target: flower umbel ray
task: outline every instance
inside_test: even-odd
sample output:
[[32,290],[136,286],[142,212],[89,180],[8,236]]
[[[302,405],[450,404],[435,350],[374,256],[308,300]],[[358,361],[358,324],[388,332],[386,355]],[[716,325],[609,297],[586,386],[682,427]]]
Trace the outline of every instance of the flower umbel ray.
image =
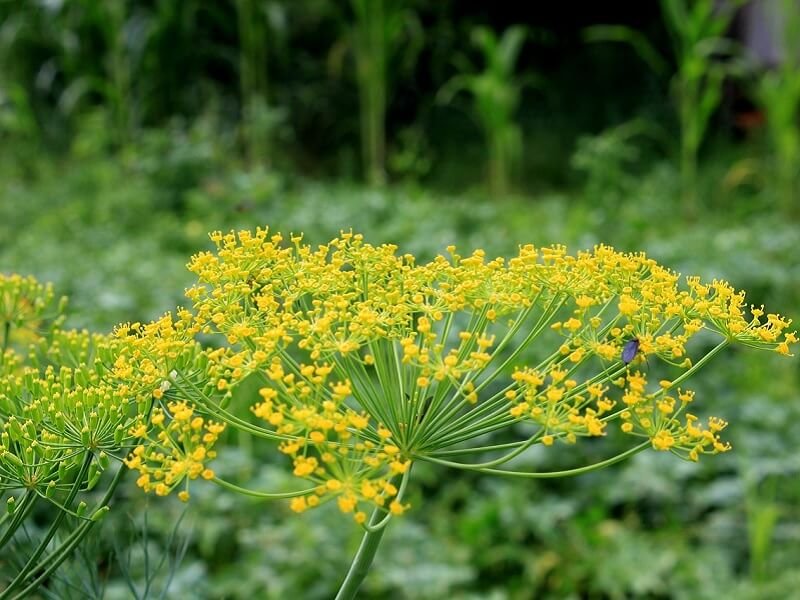
[[[488,259],[482,249],[463,256],[453,247],[426,264],[388,244],[373,246],[351,231],[319,247],[263,230],[210,234],[217,251],[197,253],[188,265],[199,281],[185,293],[193,306],[146,326],[125,325],[116,333],[130,347],[119,354],[117,373],[153,410],[134,429],[144,441],[126,463],[140,471],[142,488],[165,494],[195,477],[217,479],[205,464],[214,456],[213,446],[224,426],[242,429],[274,444],[295,475],[313,486],[291,500],[291,509],[301,512],[330,500],[366,528],[369,507],[390,516],[404,512],[401,488],[414,461],[421,460],[501,474],[537,476],[495,469],[535,443],[565,449],[582,438],[603,436],[612,426],[653,448],[693,460],[730,449],[718,435],[727,423],[713,416],[704,426],[688,408],[695,396],[682,384],[727,345],[737,343],[786,355],[798,340],[787,319],[745,305],[744,295],[722,281],[685,280],[642,254],[619,253],[606,245],[572,255],[562,246],[521,246],[516,257]],[[258,380],[258,398],[249,398],[249,415],[228,408],[243,380]],[[481,436],[520,424],[527,433],[516,442],[488,446],[477,443]],[[692,356],[687,342],[702,329],[719,335],[719,345],[706,355]],[[650,382],[643,361],[662,361],[673,374],[669,380]],[[484,463],[456,462],[445,458],[488,451],[502,451],[499,457]],[[622,361],[622,349],[634,338],[638,349],[632,360]],[[196,335],[219,338],[213,347],[197,343]]]

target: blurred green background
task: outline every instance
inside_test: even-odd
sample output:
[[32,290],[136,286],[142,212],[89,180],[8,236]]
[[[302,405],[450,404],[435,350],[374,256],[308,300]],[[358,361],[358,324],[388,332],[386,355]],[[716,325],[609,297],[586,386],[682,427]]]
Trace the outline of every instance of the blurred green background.
[[[208,230],[264,226],[320,243],[351,227],[373,243],[390,242],[429,259],[450,243],[510,255],[520,243],[565,243],[575,251],[600,242],[648,255],[684,274],[723,278],[748,291],[750,301],[797,318],[800,314],[800,4],[796,0],[619,2],[611,3],[489,3],[470,0],[0,0],[0,271],[35,275],[71,297],[71,324],[105,332],[121,320],[148,320],[180,303],[190,277],[184,266],[192,252],[209,248]],[[800,598],[800,402],[798,361],[736,349],[719,358],[695,381],[700,411],[727,417],[734,452],[694,465],[651,452],[599,473],[563,481],[509,482],[420,465],[410,499],[415,509],[392,525],[362,592],[365,598],[772,598]],[[296,516],[282,503],[260,503],[198,485],[187,509],[170,500],[144,498],[129,481],[108,522],[43,594],[48,597],[329,598],[335,592],[361,536],[348,520],[325,508]],[[292,484],[274,450],[241,436],[229,439],[216,468],[225,477],[271,490]],[[583,444],[558,456],[533,449],[518,459],[517,467],[542,470],[574,466],[609,456],[616,450],[611,440]]]

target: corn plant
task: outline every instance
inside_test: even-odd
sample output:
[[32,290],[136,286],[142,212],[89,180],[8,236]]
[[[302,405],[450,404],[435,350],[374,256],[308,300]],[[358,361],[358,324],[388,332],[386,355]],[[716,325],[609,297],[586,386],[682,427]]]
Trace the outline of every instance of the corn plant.
[[523,82],[515,76],[516,63],[527,33],[523,26],[511,26],[498,38],[492,30],[486,27],[478,27],[473,30],[471,38],[473,45],[481,51],[484,63],[482,70],[475,70],[469,64],[462,66],[462,72],[456,75],[441,88],[438,95],[439,102],[449,103],[458,92],[465,91],[472,97],[473,111],[483,133],[487,149],[489,186],[493,194],[501,196],[508,192],[514,175],[520,164],[522,153],[522,132],[516,120]]
[[279,38],[284,32],[286,24],[286,16],[279,4],[273,2],[267,3],[258,0],[236,0],[237,17],[239,34],[239,74],[242,111],[242,140],[247,158],[252,162],[267,163],[272,153],[271,148],[276,129],[286,118],[285,112],[270,105],[269,73],[269,40]]
[[736,49],[723,37],[734,15],[735,3],[726,4],[724,9],[719,9],[712,0],[689,2],[682,0],[662,0],[662,9],[673,40],[674,52],[678,60],[678,71],[674,84],[678,101],[681,130],[680,154],[684,212],[692,215],[696,210],[698,153],[712,116],[722,100],[722,86],[727,75],[731,73],[730,65],[726,65],[721,59],[734,57]]
[[800,43],[797,33],[800,29],[800,9],[795,2],[787,0],[780,5],[784,20],[780,38],[782,49],[782,61],[777,67],[764,73],[757,85],[756,98],[766,113],[766,123],[777,164],[777,184],[782,205],[787,212],[795,209],[799,193],[798,180],[800,173]]
[[[64,15],[53,15],[67,30],[57,34],[58,45],[57,66],[62,70],[66,84],[59,98],[59,108],[68,116],[75,115],[92,101],[92,97],[100,98],[109,113],[111,138],[120,145],[132,140],[138,118],[137,96],[134,89],[136,52],[146,46],[146,39],[135,40],[129,33],[132,17],[124,3],[99,4],[82,1],[72,3],[66,3],[60,8]],[[105,52],[100,61],[88,59],[92,51],[85,39],[92,30],[100,33]],[[138,33],[146,38],[147,28]],[[81,41],[75,45],[75,38]]]
[[132,45],[127,25],[129,17],[124,3],[111,3],[106,6],[107,13],[104,18],[109,34],[107,39],[108,51],[105,63],[106,77],[94,81],[92,85],[101,91],[110,107],[115,130],[119,136],[119,142],[126,143],[133,135],[135,119],[135,108],[133,88],[134,75],[133,68]]
[[416,54],[416,42],[419,37],[415,32],[415,17],[413,11],[402,2],[393,0],[352,0],[351,4],[355,18],[350,31],[352,49],[355,59],[360,111],[360,136],[363,167],[367,181],[374,185],[385,184],[386,140],[386,116],[389,81],[388,70],[390,61],[399,48],[404,36],[411,39],[406,51],[406,61],[413,61]]
[[[131,35],[133,17],[124,3],[98,3],[77,0],[69,3],[31,2],[13,12],[0,29],[0,51],[22,63],[9,70],[18,84],[37,100],[38,117],[44,124],[55,119],[45,112],[52,112],[71,122],[81,109],[98,98],[107,108],[116,142],[124,143],[132,137],[138,118],[138,104],[134,88],[135,70],[147,37],[147,26],[136,30],[136,35]],[[101,60],[89,41],[95,34],[99,37],[102,50]],[[44,96],[57,99],[55,108],[39,106]],[[32,57],[19,60],[23,53]],[[30,66],[25,62],[39,59]]]
[[[679,157],[682,186],[682,201],[684,213],[690,216],[696,212],[696,197],[699,150],[707,132],[710,120],[721,101],[724,81],[729,75],[743,71],[738,57],[738,48],[724,36],[740,2],[716,3],[712,0],[661,0],[662,14],[671,38],[674,57],[677,63],[677,72],[672,79],[672,89],[675,99],[680,127],[680,148]],[[641,33],[622,26],[596,26],[588,29],[586,33],[588,41],[615,41],[629,43],[645,61],[659,73],[664,73],[668,62]]]
[[198,57],[221,52],[215,46],[198,53],[196,43],[204,35],[199,22],[203,12],[219,22],[228,16],[216,3],[184,2],[97,2],[93,0],[77,0],[66,2],[31,1],[27,2],[0,3],[0,63],[4,87],[24,89],[40,127],[41,136],[59,141],[68,137],[88,108],[102,107],[109,119],[108,138],[121,145],[136,137],[142,123],[172,115],[198,103],[197,88],[185,85],[188,78],[195,87],[203,78],[197,69]]

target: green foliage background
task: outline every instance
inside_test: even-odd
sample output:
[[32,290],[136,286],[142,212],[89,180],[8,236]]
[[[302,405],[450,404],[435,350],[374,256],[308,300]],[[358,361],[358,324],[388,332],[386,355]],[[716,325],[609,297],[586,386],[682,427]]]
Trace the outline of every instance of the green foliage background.
[[[684,218],[678,144],[666,77],[651,72],[624,48],[581,42],[581,30],[592,24],[627,22],[663,49],[669,39],[656,7],[576,17],[517,9],[491,10],[475,3],[407,3],[407,24],[386,57],[389,67],[386,127],[388,187],[360,184],[358,94],[350,34],[355,13],[347,2],[182,2],[3,2],[0,14],[0,271],[35,275],[71,297],[71,324],[105,331],[121,320],[147,320],[182,302],[188,255],[208,246],[207,231],[264,225],[323,243],[345,228],[360,231],[373,243],[391,242],[426,259],[451,244],[509,255],[520,243],[564,243],[576,250],[602,242],[627,250],[644,250],[660,262],[686,274],[723,278],[750,293],[750,301],[800,318],[800,230],[796,194],[787,200],[785,167],[766,132],[734,129],[735,99],[724,100],[701,150],[693,218]],[[715,361],[698,382],[703,411],[728,417],[734,451],[696,466],[651,452],[599,473],[564,481],[508,482],[420,466],[409,498],[415,509],[392,525],[362,592],[365,597],[444,598],[790,598],[800,583],[800,399],[798,362],[735,351]],[[297,516],[283,502],[261,503],[197,485],[189,506],[141,495],[130,478],[105,525],[41,595],[48,597],[330,598],[342,578],[361,534],[328,507]],[[465,104],[444,105],[436,99],[439,88],[459,73],[459,54],[471,73],[481,60],[468,35],[478,24],[500,32],[515,22],[528,27],[517,73],[528,78],[516,117],[524,147],[514,188],[501,196],[484,187],[482,133]],[[291,485],[281,456],[248,438],[230,438],[216,468],[222,476],[272,490]],[[535,448],[518,458],[520,468],[561,469],[614,453],[612,439],[578,445],[571,454]],[[736,84],[746,98],[759,73],[755,71]],[[784,127],[797,128],[797,111]]]

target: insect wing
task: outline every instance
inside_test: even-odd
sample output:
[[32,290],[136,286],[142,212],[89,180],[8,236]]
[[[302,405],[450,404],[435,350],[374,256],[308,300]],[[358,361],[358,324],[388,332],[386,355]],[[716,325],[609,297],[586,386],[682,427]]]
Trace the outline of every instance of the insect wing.
[[625,343],[622,352],[622,360],[626,365],[633,361],[638,351],[640,343],[638,339],[633,339]]

